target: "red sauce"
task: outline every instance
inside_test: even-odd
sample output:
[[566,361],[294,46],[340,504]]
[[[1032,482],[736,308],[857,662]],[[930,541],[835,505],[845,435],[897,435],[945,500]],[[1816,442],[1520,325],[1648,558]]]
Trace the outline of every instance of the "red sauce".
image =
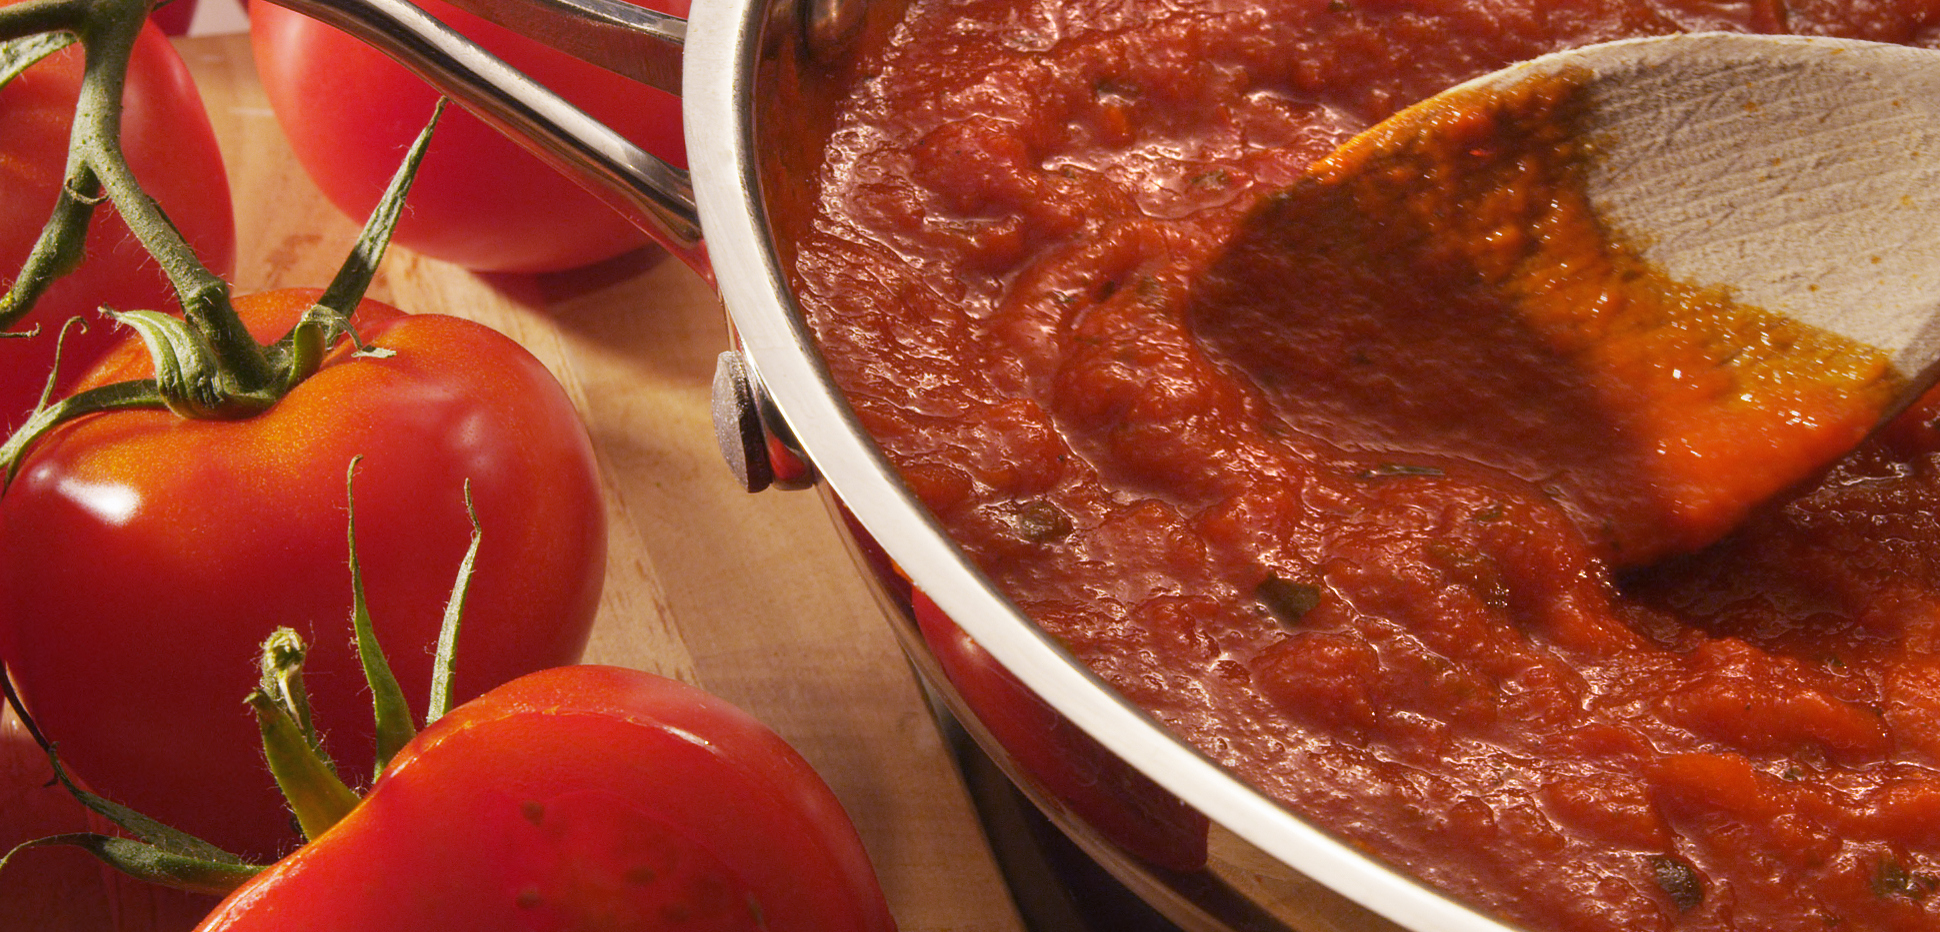
[[[1343,392],[1339,369],[1274,384],[1192,314],[1197,290],[1245,215],[1358,130],[1463,78],[1557,48],[1628,35],[1712,28],[1823,33],[1932,45],[1940,36],[1940,8],[1913,2],[1214,0],[918,0],[842,109],[819,172],[812,230],[796,244],[794,281],[839,382],[915,490],[999,585],[1100,675],[1214,758],[1334,832],[1484,909],[1540,929],[1928,930],[1940,922],[1940,525],[1940,402],[1919,407],[1817,484],[1756,515],[1731,539],[1691,557],[1618,572],[1609,536],[1525,474],[1457,451],[1413,448],[1409,430],[1360,430],[1383,410],[1380,392]],[[1379,327],[1356,337],[1456,363],[1457,344]]]

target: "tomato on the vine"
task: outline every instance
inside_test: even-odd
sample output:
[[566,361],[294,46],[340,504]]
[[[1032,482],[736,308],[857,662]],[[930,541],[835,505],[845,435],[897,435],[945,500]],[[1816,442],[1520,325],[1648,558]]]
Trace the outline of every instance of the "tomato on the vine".
[[789,932],[890,932],[895,928],[861,842],[833,793],[793,749],[745,712],[692,686],[639,671],[589,665],[550,669],[521,678],[453,710],[420,733],[395,757],[364,799],[318,838],[234,891],[201,927],[206,932],[403,932],[407,930],[660,932],[671,929]]
[[[159,29],[148,28],[136,44],[127,78],[121,140],[129,165],[212,272],[226,276],[234,267],[236,244],[232,204],[217,139],[188,69]],[[40,327],[34,338],[0,340],[0,430],[19,426],[39,396],[54,360],[56,339],[64,321],[79,315],[89,330],[69,334],[60,352],[67,383],[121,338],[97,308],[177,310],[176,296],[161,270],[108,203],[98,209],[87,236],[87,258],[76,271],[57,281],[14,330]],[[67,161],[70,126],[82,72],[82,49],[72,46],[37,63],[0,88],[0,246],[0,283],[10,282],[40,234],[61,185]]]
[[[188,420],[166,410],[110,411],[63,423],[32,446],[0,503],[0,650],[29,710],[78,778],[100,793],[232,851],[263,859],[281,854],[297,841],[275,787],[262,770],[255,723],[241,701],[263,639],[280,624],[297,629],[312,646],[307,681],[326,745],[351,779],[372,773],[370,702],[351,641],[345,474],[356,457],[357,545],[369,607],[408,696],[427,696],[427,663],[459,560],[471,541],[466,486],[485,534],[459,640],[456,697],[472,696],[520,674],[577,660],[588,637],[604,578],[605,518],[591,444],[567,394],[541,363],[510,339],[478,323],[442,315],[408,315],[366,300],[352,318],[362,339],[390,355],[360,355],[345,341],[268,411],[237,420]],[[298,289],[238,297],[236,309],[260,341],[284,333],[319,295]],[[119,382],[151,372],[145,353],[132,342],[105,359],[84,384]]]
[[[549,167],[468,112],[446,115],[415,180],[409,212],[402,218],[393,241],[421,253],[481,271],[542,272],[583,266],[622,254],[648,242],[646,235],[573,181]],[[381,53],[329,26],[270,3],[252,4],[250,29],[260,78],[294,153],[325,195],[345,213],[362,218],[377,203],[404,150],[428,116],[439,93]],[[437,0],[421,0],[418,5],[654,154],[679,166],[686,165],[678,98],[579,60]],[[686,0],[668,0],[665,12],[686,14]]]

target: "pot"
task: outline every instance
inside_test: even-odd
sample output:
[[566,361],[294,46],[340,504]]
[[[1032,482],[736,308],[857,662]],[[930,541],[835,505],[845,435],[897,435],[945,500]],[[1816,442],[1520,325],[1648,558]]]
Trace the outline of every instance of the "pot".
[[460,7],[683,97],[690,175],[661,162],[496,60],[403,0],[271,0],[340,27],[385,51],[612,203],[720,290],[733,339],[716,378],[716,419],[724,456],[748,489],[817,487],[848,534],[859,564],[871,575],[909,659],[938,698],[1038,807],[1088,854],[1173,922],[1188,930],[1414,930],[1504,932],[1508,929],[1333,838],[1237,779],[1117,695],[995,590],[927,514],[858,423],[829,376],[790,293],[785,268],[805,186],[792,182],[813,168],[843,64],[859,44],[883,40],[899,0],[697,0],[687,22],[615,0],[457,0]]

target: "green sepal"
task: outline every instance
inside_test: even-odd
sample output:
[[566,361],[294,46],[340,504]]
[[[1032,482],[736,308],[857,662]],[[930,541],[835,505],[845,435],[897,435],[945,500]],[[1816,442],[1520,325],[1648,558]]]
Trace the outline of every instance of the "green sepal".
[[353,459],[346,477],[350,566],[353,602],[353,625],[358,653],[373,699],[376,746],[375,774],[381,774],[393,756],[409,742],[416,732],[409,706],[378,642],[368,610],[356,548],[354,492],[354,475],[361,457]]
[[220,361],[216,349],[205,334],[177,317],[157,311],[109,312],[116,322],[133,329],[148,349],[155,369],[155,382],[168,409],[188,419],[233,419],[264,411],[279,398],[281,386],[263,392],[236,385]]
[[363,343],[348,321],[362,301],[391,240],[408,193],[447,102],[441,97],[434,107],[433,114],[414,141],[375,208],[367,218],[356,243],[317,302],[269,351],[283,369],[286,385],[292,387],[315,371],[324,350],[340,335],[348,335],[361,355],[378,357],[389,356],[393,351]]
[[262,644],[260,656],[260,677],[257,689],[288,716],[299,734],[333,774],[336,769],[324,751],[313,721],[303,677],[303,665],[307,657],[307,647],[295,630],[280,626]]
[[348,318],[360,304],[392,237],[397,221],[401,216],[407,195],[447,103],[442,96],[436,103],[431,116],[414,141],[391,180],[383,196],[367,219],[358,240],[317,303]]
[[192,892],[219,896],[229,893],[264,869],[264,865],[246,864],[212,860],[186,855],[155,845],[122,837],[95,833],[71,833],[30,840],[17,845],[0,858],[0,872],[20,852],[30,848],[54,846],[82,847],[104,863],[134,878]]
[[470,483],[468,479],[464,486],[464,498],[472,529],[469,546],[463,558],[442,618],[433,664],[430,694],[425,721],[427,727],[443,716],[450,707],[451,683],[456,667],[456,644],[469,585],[482,539],[482,533],[470,492]]
[[335,773],[284,706],[258,688],[250,693],[246,701],[257,717],[267,763],[304,837],[314,840],[338,822],[358,804],[359,798]]
[[302,672],[308,649],[295,630],[281,626],[266,639],[261,647],[259,684],[246,699],[258,721],[266,762],[305,838],[315,839],[349,813],[360,802],[357,794],[341,780],[324,750],[312,723]]
[[[69,160],[59,199],[22,269],[0,296],[0,333],[27,314],[52,282],[76,268],[85,257],[85,237],[95,206],[110,200],[171,283],[183,311],[180,319],[144,310],[116,316],[138,330],[155,356],[157,376],[142,392],[145,406],[156,399],[182,417],[231,420],[261,413],[316,370],[331,342],[347,333],[363,356],[388,356],[391,350],[365,345],[349,327],[348,318],[362,300],[393,233],[407,193],[446,102],[441,99],[321,300],[318,314],[305,316],[284,338],[266,346],[251,337],[236,311],[226,282],[206,268],[161,209],[136,181],[119,146],[122,95],[130,55],[148,13],[147,0],[23,0],[0,7],[0,85],[42,57],[80,39],[89,53],[69,146]],[[60,422],[97,409],[44,404],[32,428],[9,437],[1,467],[9,480],[29,446]]]

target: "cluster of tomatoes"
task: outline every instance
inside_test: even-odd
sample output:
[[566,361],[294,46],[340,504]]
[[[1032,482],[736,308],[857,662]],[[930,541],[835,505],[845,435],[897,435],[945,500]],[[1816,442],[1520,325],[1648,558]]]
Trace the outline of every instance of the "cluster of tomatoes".
[[[0,653],[21,706],[79,785],[264,868],[225,899],[130,893],[128,883],[70,870],[69,850],[21,851],[0,872],[0,922],[13,929],[174,929],[887,929],[892,926],[860,842],[833,796],[796,753],[747,715],[689,686],[634,671],[576,664],[594,620],[605,569],[604,506],[591,446],[571,401],[546,369],[514,341],[473,321],[359,301],[349,319],[354,332],[263,413],[199,420],[164,408],[102,411],[57,426],[25,450],[0,498]],[[643,235],[469,117],[451,114],[434,135],[395,241],[476,269],[541,271],[589,263],[642,245]],[[299,15],[259,2],[250,13],[262,77],[296,151],[326,193],[348,212],[372,210],[437,95],[373,51]],[[53,397],[154,377],[150,351],[98,318],[97,307],[176,309],[176,291],[109,204],[89,227],[84,258],[14,327],[37,335],[0,341],[0,414],[11,432],[37,407],[61,349]],[[120,139],[130,168],[209,271],[230,274],[237,243],[221,155],[193,84],[169,41],[151,25],[137,42],[127,77]],[[0,283],[24,262],[63,183],[82,50],[71,46],[0,82]],[[302,668],[309,713],[346,781],[371,786],[335,826],[306,838],[264,767],[258,723],[245,704],[265,637],[292,627],[310,647]],[[424,4],[671,161],[680,159],[677,101],[570,60],[435,3]],[[350,619],[361,604],[420,718],[454,576],[473,544],[449,713],[427,726],[372,779],[379,741]],[[107,826],[49,781],[47,757],[10,718],[0,770],[0,839]],[[274,342],[317,304],[321,291],[287,290],[236,297],[233,311],[261,344]],[[57,915],[7,916],[7,894],[38,883],[75,892]],[[347,528],[346,470],[355,462],[355,541]]]

